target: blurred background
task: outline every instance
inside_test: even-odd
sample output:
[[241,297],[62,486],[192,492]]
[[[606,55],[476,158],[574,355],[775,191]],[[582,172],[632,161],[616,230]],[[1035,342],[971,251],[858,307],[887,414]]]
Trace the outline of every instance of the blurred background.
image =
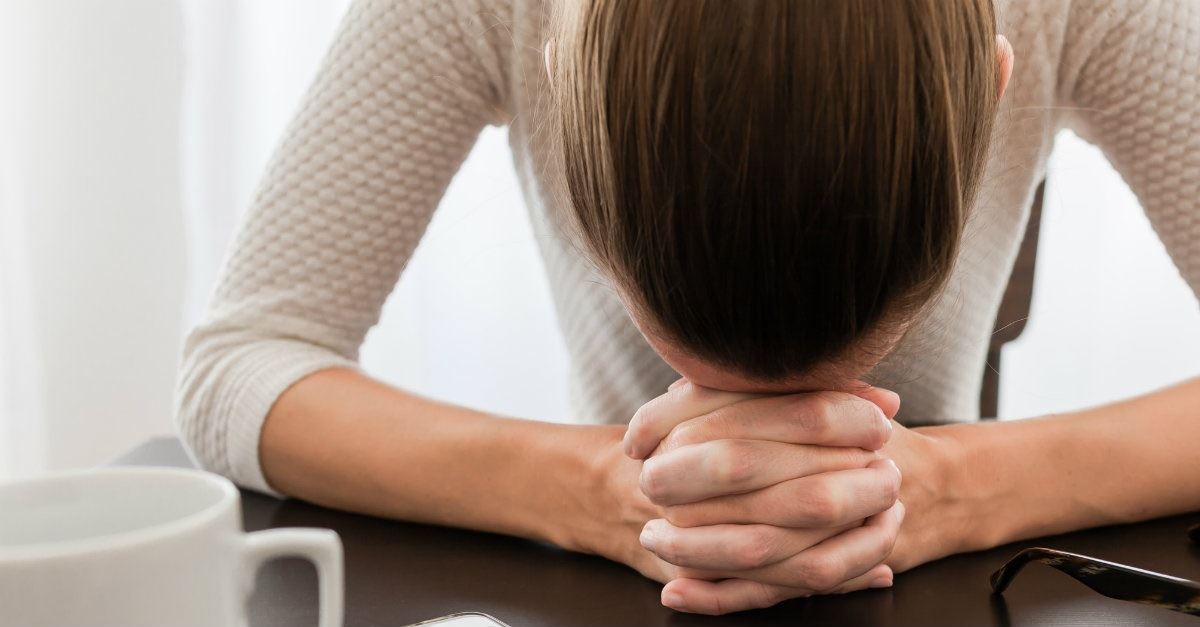
[[[102,463],[153,435],[172,433],[172,385],[182,336],[202,311],[232,233],[273,148],[330,42],[348,0],[0,0],[0,478]],[[1096,149],[1063,132],[1052,156],[1031,316],[1024,335],[1005,349],[999,413],[1007,419],[1067,410],[1137,394],[1200,373],[1200,308],[1159,244],[1133,195]],[[361,356],[370,373],[423,394],[512,415],[559,421],[566,416],[566,360],[527,216],[519,194],[503,129],[488,128],[455,180]]]

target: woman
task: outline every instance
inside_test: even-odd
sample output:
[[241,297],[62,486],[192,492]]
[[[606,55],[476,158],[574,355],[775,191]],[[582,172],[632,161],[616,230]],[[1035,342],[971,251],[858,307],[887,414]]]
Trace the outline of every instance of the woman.
[[[1200,290],[1200,40],[1200,10],[1190,0],[1007,0],[993,8],[989,0],[748,1],[744,2],[580,0],[553,10],[541,0],[362,0],[356,2],[241,227],[208,313],[186,343],[179,388],[180,430],[201,463],[253,489],[377,515],[515,534],[609,557],[664,583],[662,603],[679,610],[712,614],[765,606],[796,596],[891,585],[893,573],[939,557],[1032,536],[1199,509],[1198,452],[1200,380],[1117,404],[1034,420],[978,423],[977,398],[988,334],[1056,129],[1068,125],[1102,147],[1134,189],[1187,281]],[[370,379],[355,368],[356,353],[448,183],[484,124],[509,124],[514,157],[543,250],[572,364],[573,418],[590,426],[511,420],[421,398]],[[1014,47],[1023,69],[1012,75]]]

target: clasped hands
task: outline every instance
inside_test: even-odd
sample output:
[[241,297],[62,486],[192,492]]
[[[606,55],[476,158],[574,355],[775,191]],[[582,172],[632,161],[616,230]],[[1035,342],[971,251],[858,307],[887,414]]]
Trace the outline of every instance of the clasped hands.
[[648,554],[630,560],[641,572],[666,583],[662,593],[662,604],[681,611],[715,614],[765,607],[796,597],[891,586],[893,571],[886,561],[892,552],[905,516],[905,505],[899,500],[902,476],[897,464],[880,452],[897,428],[893,421],[900,399],[890,391],[862,385],[849,392],[821,392],[767,396],[723,392],[702,388],[682,379],[637,411],[624,437],[623,452],[632,460],[643,460],[637,479],[644,505],[640,517],[645,521],[638,540]]

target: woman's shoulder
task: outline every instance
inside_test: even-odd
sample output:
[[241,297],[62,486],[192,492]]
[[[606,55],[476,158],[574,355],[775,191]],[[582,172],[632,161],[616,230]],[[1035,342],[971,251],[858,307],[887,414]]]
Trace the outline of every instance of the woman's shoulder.
[[[1059,104],[1079,73],[1118,24],[1143,18],[1148,2],[1134,2],[1130,0],[996,0],[998,31],[1009,39],[1016,54],[1016,72],[1010,88],[1011,99],[1025,106],[1051,106]],[[1193,0],[1161,0],[1165,2],[1185,3]]]
[[1179,24],[1183,13],[1196,10],[1195,0],[995,0],[999,32],[1011,41],[1017,54],[1018,68],[1022,62],[1058,66],[1078,66],[1084,64],[1096,48],[1114,35],[1120,37],[1124,28],[1131,35],[1143,35]]
[[540,60],[545,28],[556,0],[353,0],[347,21],[371,23],[373,32],[385,34],[361,45],[377,48],[382,56],[416,48],[417,53],[436,60],[424,64],[448,64],[440,74],[455,72],[484,77],[483,81],[475,81],[471,86],[485,88],[486,92],[463,94],[485,99],[494,111],[492,123],[501,124],[511,118],[518,103],[513,100]]
[[543,87],[540,80],[543,48],[555,4],[562,0],[418,0],[425,2],[453,2],[455,16],[462,26],[461,31],[468,44],[475,52],[475,60],[491,80],[493,103],[497,108],[496,124],[505,123],[527,106],[533,90]]
[[[999,32],[1010,40],[1017,55],[1017,62],[1026,67],[1030,64],[1056,64],[1063,48],[1063,44],[1068,35],[1070,18],[1072,11],[1072,0],[998,0],[995,4]],[[1107,0],[1098,0],[1098,4]]]

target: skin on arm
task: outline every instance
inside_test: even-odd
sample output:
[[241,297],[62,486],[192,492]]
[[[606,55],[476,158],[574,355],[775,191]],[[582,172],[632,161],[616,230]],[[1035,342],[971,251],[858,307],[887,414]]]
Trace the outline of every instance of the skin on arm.
[[1200,509],[1200,482],[1193,480],[1200,468],[1200,424],[1200,377],[1139,397],[1091,409],[1032,419],[931,427],[916,430],[942,443],[941,449],[950,454],[942,476],[942,497],[929,509],[937,513],[926,521],[956,540],[957,545],[941,546],[929,543],[931,533],[912,532],[909,539],[902,533],[892,563],[899,571],[947,554],[988,548],[1008,542],[1096,526],[1140,521]]
[[662,515],[662,510],[643,496],[637,486],[641,465],[620,452],[624,426],[558,424],[500,417],[423,398],[383,384],[351,368],[332,368],[306,376],[282,394],[266,419],[260,441],[260,458],[266,478],[275,490],[324,506],[396,519],[474,529],[546,541],[570,550],[595,554],[629,565],[648,577],[664,583],[677,576],[679,570],[640,546],[637,539],[646,521]]
[[601,547],[584,539],[607,534],[600,511],[602,486],[596,469],[603,447],[619,447],[622,427],[563,425],[500,417],[419,397],[386,385],[352,369],[326,369],[301,380],[280,397],[264,424],[259,453],[267,480],[277,490],[326,506],[398,519],[471,528],[543,540],[574,550],[600,552]]

